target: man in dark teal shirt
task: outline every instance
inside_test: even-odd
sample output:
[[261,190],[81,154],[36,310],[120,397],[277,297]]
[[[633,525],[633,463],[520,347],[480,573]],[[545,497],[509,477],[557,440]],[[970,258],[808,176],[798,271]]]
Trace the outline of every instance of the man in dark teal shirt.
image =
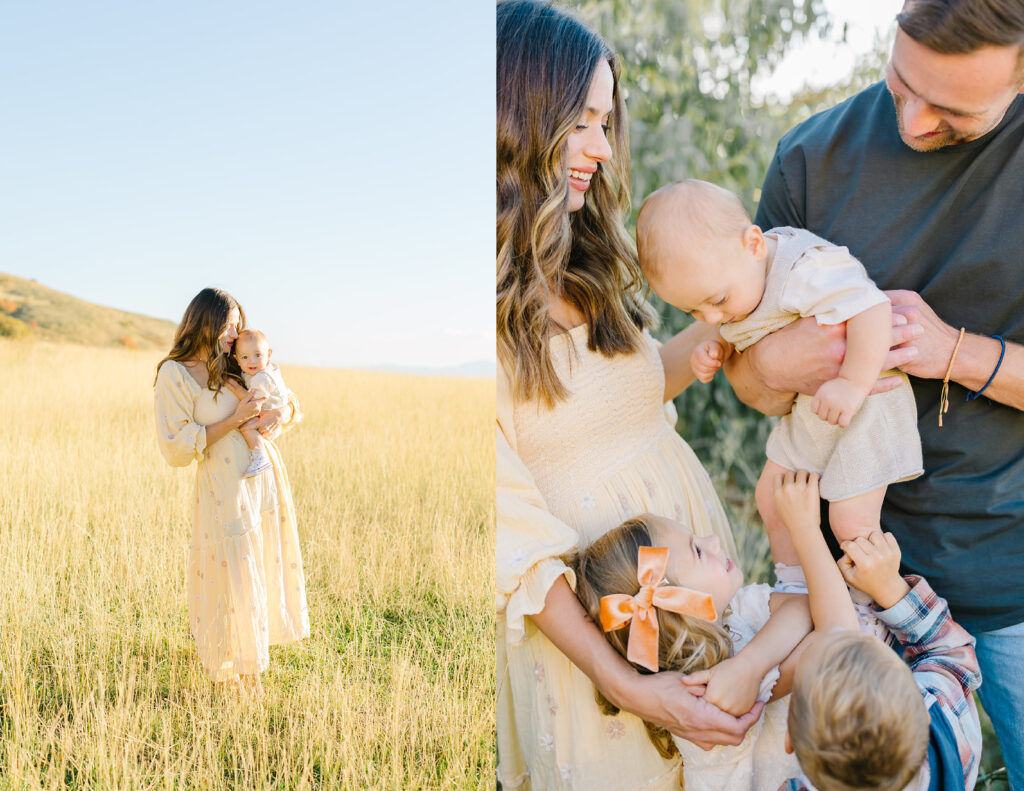
[[[898,536],[907,572],[924,575],[940,595],[948,599],[954,618],[975,634],[983,678],[980,696],[996,727],[1014,788],[1024,789],[1024,609],[1024,412],[1024,180],[1024,0],[911,0],[898,17],[899,24],[885,80],[797,126],[782,138],[765,181],[756,221],[763,228],[787,225],[805,228],[852,251],[880,287],[890,290],[894,311],[909,323],[893,329],[896,345],[888,361],[910,374],[917,403],[926,475],[888,488],[882,526]],[[841,328],[817,328],[809,318],[766,338],[725,367],[739,398],[771,415],[786,411],[795,392],[813,393],[822,381],[836,375],[843,348]],[[948,376],[949,407],[939,427],[943,380]]]

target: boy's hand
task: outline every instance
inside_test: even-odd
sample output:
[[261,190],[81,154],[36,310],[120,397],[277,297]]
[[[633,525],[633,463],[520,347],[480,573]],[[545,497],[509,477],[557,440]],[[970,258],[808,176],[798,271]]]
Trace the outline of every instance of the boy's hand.
[[880,607],[887,609],[899,602],[911,589],[899,573],[901,553],[894,535],[876,530],[867,536],[840,543],[840,548],[846,553],[838,562],[839,569],[848,584],[871,596]]
[[842,377],[837,377],[826,382],[819,387],[811,401],[811,411],[824,421],[846,428],[863,403],[869,391]]
[[698,379],[703,383],[709,383],[713,378],[715,374],[722,366],[725,357],[723,344],[716,340],[707,340],[697,346],[691,354],[691,368]]
[[818,487],[819,475],[802,470],[785,472],[774,480],[774,492],[776,507],[780,517],[793,537],[808,531],[820,532],[820,500]]
[[714,665],[712,668],[684,676],[683,683],[690,687],[703,687],[703,696],[705,700],[722,710],[737,717],[747,713],[756,704],[759,687],[765,673],[760,673],[743,658],[742,653]]

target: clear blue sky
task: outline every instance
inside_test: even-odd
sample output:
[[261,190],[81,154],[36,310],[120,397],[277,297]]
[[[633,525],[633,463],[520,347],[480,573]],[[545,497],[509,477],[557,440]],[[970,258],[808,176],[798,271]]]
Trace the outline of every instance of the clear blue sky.
[[494,9],[486,0],[432,0],[428,2],[194,2],[64,2],[5,3],[0,11],[0,78],[4,105],[0,140],[0,269],[97,303],[177,321],[190,298],[205,285],[223,286],[241,301],[253,325],[265,330],[281,362],[334,366],[401,365],[445,366],[494,357],[493,285]]

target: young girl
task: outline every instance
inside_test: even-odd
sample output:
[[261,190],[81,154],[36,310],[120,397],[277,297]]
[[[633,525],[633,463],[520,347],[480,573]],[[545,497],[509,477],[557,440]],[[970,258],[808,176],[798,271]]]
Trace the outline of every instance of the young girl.
[[[707,751],[648,723],[650,739],[665,758],[679,752],[683,759],[683,780],[686,791],[775,791],[793,772],[797,762],[784,751],[787,699],[795,658],[786,660],[812,627],[806,596],[772,593],[767,584],[744,585],[741,569],[723,553],[716,537],[698,537],[679,522],[647,514],[627,521],[602,536],[577,557],[577,594],[591,618],[600,623],[613,647],[637,667],[647,671],[672,670],[690,674],[687,684],[702,685],[705,700],[737,716],[750,710],[757,700],[769,701],[762,719],[753,726],[738,747],[719,746]],[[617,710],[598,695],[606,714],[617,714]]]

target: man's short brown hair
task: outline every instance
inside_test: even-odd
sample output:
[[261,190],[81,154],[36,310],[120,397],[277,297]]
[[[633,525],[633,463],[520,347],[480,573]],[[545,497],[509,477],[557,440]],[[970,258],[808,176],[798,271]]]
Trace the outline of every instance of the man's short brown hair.
[[944,54],[967,54],[989,46],[1019,46],[1018,59],[1014,77],[1015,83],[1024,80],[1024,3],[1019,0],[911,0],[896,18],[902,31],[917,42],[936,52]]

